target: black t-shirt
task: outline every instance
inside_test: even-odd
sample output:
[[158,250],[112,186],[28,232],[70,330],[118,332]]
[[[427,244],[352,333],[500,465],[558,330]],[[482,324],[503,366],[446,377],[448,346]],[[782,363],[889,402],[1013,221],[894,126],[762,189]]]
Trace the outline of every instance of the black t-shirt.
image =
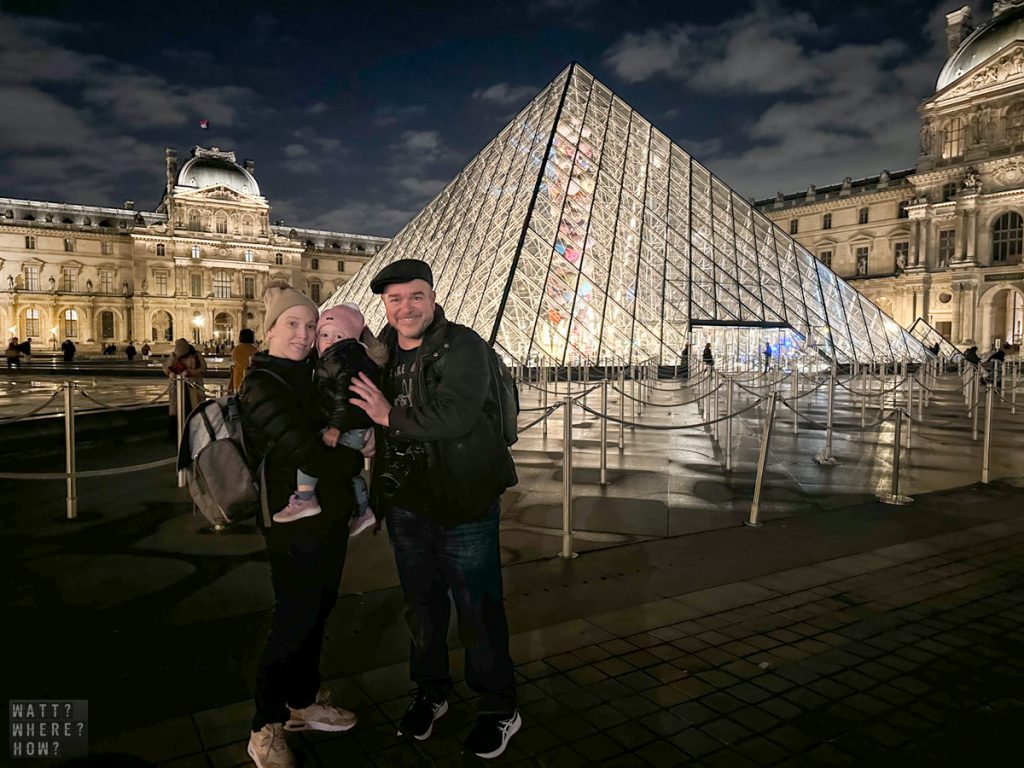
[[[422,442],[396,440],[393,436],[389,438],[388,450],[385,454],[395,450],[413,454],[415,458],[411,460],[412,469],[391,502],[396,506],[415,512],[428,512],[432,503],[432,493],[428,467]],[[413,399],[414,381],[417,374],[417,359],[418,349],[404,350],[398,347],[394,365],[388,369],[385,384],[385,393],[392,404],[399,407],[407,407],[415,404]]]

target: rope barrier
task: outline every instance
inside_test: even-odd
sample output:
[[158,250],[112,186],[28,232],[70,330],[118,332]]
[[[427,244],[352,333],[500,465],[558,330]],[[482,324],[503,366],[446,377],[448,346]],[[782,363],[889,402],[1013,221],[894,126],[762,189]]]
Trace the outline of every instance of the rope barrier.
[[546,412],[525,426],[518,428],[517,432],[521,434],[521,433],[526,431],[550,417],[550,415],[560,408],[563,404],[559,403],[546,409],[544,409]]
[[174,386],[172,382],[167,388],[150,401],[125,405],[114,405],[103,402],[80,387],[76,387],[82,396],[103,407],[113,409],[128,409],[147,406],[155,404],[164,397],[167,396]]
[[14,423],[21,420],[29,418],[35,415],[48,406],[62,394],[64,386],[60,386],[47,401],[25,414],[18,416],[0,417],[0,423]]
[[612,416],[603,414],[583,404],[579,404],[582,409],[604,420],[632,428],[665,431],[681,429],[691,429],[701,427],[707,427],[730,419],[743,414],[758,406],[765,398],[761,398],[745,408],[709,421],[683,425],[657,425],[643,424],[621,420]]
[[[677,403],[664,404],[651,402],[634,397],[624,392],[613,386],[612,389],[619,394],[624,397],[635,402],[638,402],[646,406],[667,408],[678,407],[692,404],[701,401],[703,397],[698,397],[692,400],[684,401]],[[715,393],[724,386],[724,382],[703,396],[705,397]]]
[[[136,471],[143,471],[173,464],[177,461],[177,456],[142,464],[105,469],[82,471],[76,470],[75,474],[77,478],[88,477],[105,477],[109,475],[124,474]],[[16,473],[0,472],[0,479],[39,480],[66,480],[68,472],[52,473]]]

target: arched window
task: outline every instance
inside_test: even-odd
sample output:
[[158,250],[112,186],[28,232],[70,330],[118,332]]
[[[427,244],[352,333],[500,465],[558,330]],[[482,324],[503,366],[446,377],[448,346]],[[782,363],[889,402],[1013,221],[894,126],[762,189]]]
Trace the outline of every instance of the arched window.
[[223,234],[227,234],[227,216],[223,213],[217,213],[215,220],[215,229],[216,233]]
[[25,309],[24,320],[25,336],[29,338],[40,336],[40,314],[38,309],[34,308]]
[[284,254],[278,253],[276,254],[275,255],[275,265],[283,265],[284,262],[283,255]]
[[952,118],[943,130],[943,140],[942,155],[943,159],[951,159],[963,156],[965,141],[965,124],[962,118]]
[[78,320],[78,314],[76,309],[66,309],[63,314],[64,326],[64,335],[68,338],[77,338],[78,336],[77,328]]
[[995,221],[992,231],[992,240],[993,244],[992,259],[993,263],[1005,263],[1018,261],[1024,249],[1024,220],[1018,212],[1009,212],[1002,215]]

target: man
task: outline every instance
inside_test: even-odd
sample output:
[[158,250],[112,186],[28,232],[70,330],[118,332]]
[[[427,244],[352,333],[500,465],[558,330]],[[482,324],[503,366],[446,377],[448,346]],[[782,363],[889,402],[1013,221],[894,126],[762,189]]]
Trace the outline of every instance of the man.
[[63,355],[64,362],[73,362],[76,352],[76,345],[68,338],[62,343],[61,348]]
[[390,350],[380,390],[363,375],[352,386],[352,403],[364,409],[377,425],[374,442],[379,446],[372,476],[372,508],[385,515],[407,607],[406,616],[412,635],[410,673],[417,690],[398,731],[421,741],[430,737],[434,722],[447,712],[451,682],[446,641],[450,611],[449,589],[456,605],[464,651],[466,684],[479,695],[477,723],[465,742],[466,749],[483,758],[497,758],[520,727],[502,588],[499,542],[500,494],[516,482],[514,463],[502,436],[496,388],[487,343],[470,328],[446,321],[442,308],[436,305],[431,268],[423,261],[403,258],[382,269],[371,282],[372,293],[382,295],[388,323],[379,336]]

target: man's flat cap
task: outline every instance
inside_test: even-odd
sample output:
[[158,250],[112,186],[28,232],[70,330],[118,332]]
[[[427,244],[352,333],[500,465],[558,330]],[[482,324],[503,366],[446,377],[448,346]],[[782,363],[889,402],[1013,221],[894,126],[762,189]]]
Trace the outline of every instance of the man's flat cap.
[[429,265],[424,261],[417,259],[401,259],[383,267],[371,281],[370,286],[372,293],[380,295],[389,284],[404,283],[417,279],[423,279],[433,288],[433,276]]

